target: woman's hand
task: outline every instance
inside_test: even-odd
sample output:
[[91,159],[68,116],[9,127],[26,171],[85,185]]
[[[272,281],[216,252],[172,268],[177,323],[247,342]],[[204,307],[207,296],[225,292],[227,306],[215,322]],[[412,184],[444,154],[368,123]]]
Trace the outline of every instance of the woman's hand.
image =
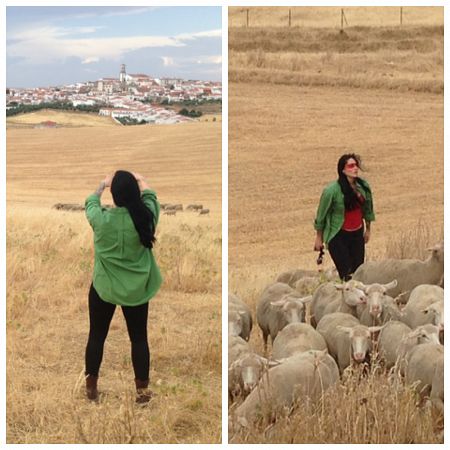
[[103,181],[103,182],[105,186],[105,187],[109,187],[111,186],[112,176],[113,175],[107,175]]
[[323,247],[323,241],[322,236],[318,235],[317,234],[315,241],[314,247],[314,251],[320,251]]
[[134,172],[132,172],[133,175],[137,181],[140,189],[141,191],[145,189],[149,189],[149,187],[144,177],[138,173]]
[[366,229],[364,235],[364,242],[367,244],[370,238],[370,230]]

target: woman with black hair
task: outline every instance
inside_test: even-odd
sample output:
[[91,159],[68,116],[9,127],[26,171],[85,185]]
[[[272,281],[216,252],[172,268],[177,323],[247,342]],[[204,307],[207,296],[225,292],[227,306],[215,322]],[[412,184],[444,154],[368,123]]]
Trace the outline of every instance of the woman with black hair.
[[338,179],[325,187],[321,196],[314,225],[316,235],[314,250],[319,251],[326,245],[338,271],[340,278],[345,281],[350,279],[355,270],[364,262],[365,252],[365,244],[369,241],[371,222],[375,220],[372,193],[368,182],[358,176],[361,165],[361,158],[353,153],[342,155],[337,164]]
[[[94,232],[94,245],[95,255],[93,279],[89,293],[89,312],[90,330],[85,356],[86,393],[89,400],[96,400],[98,396],[97,384],[99,371],[102,360],[104,344],[116,306],[121,305],[131,343],[131,354],[137,393],[136,402],[141,403],[148,402],[152,396],[152,392],[148,389],[149,379],[150,357],[147,335],[148,301],[159,291],[162,278],[152,251],[155,240],[155,229],[159,218],[160,206],[155,192],[150,190],[145,180],[141,175],[119,170],[111,177],[105,178],[95,192],[86,199],[85,210],[87,218]],[[115,207],[110,209],[101,207],[100,198],[105,188],[110,187]]]

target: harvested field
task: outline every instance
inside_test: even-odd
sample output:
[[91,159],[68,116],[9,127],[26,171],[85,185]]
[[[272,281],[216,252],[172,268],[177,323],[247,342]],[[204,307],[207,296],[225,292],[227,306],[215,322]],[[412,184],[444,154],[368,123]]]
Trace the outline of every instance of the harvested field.
[[[102,128],[96,127],[31,130],[7,129],[7,136],[7,391],[6,400],[7,410],[6,441],[12,443],[218,443],[221,439],[221,124],[209,122],[167,126],[129,127]],[[52,209],[55,203],[83,204],[87,195],[94,191],[102,179],[119,167],[143,173],[162,203],[202,203],[212,211],[207,217],[188,211],[179,212],[175,217],[161,215],[157,231],[157,243],[154,251],[164,277],[163,287],[150,304],[148,328],[151,357],[150,385],[157,395],[146,408],[136,405],[128,335],[120,307],[116,310],[107,340],[99,379],[100,401],[96,404],[86,400],[84,392],[84,353],[88,335],[87,295],[93,271],[93,236],[83,212]],[[105,191],[101,202],[111,204],[111,195]]]
[[8,117],[6,122],[7,128],[34,128],[41,123],[48,121],[56,122],[58,127],[76,127],[121,127],[117,123],[109,117],[100,116],[96,113],[91,113],[71,112],[52,110],[42,110],[40,111]]

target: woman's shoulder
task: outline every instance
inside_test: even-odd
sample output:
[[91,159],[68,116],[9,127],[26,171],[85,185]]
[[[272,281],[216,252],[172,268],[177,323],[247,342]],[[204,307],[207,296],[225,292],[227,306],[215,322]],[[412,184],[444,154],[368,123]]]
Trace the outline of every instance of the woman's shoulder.
[[358,178],[358,183],[364,188],[369,191],[371,191],[371,189],[368,181],[362,178]]
[[333,181],[328,183],[325,187],[323,191],[327,193],[332,193],[338,190],[340,191],[340,186],[337,180],[335,180]]

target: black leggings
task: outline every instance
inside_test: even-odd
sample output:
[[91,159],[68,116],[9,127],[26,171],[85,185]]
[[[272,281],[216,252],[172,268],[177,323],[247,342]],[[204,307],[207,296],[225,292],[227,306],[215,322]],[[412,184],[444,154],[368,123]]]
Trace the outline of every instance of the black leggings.
[[360,265],[364,262],[365,252],[364,231],[364,227],[359,228],[361,229],[352,232],[341,230],[336,235],[328,244],[328,249],[332,259],[337,269],[341,279],[347,281]]
[[[115,309],[116,305],[103,301],[91,284],[89,295],[89,312],[90,328],[89,337],[86,349],[85,358],[86,370],[84,374],[98,376],[100,366],[102,361],[104,344]],[[131,351],[132,361],[135,377],[140,380],[149,380],[149,375],[150,355],[147,336],[148,303],[134,307],[122,306],[122,311],[126,320],[127,328],[131,343]]]

